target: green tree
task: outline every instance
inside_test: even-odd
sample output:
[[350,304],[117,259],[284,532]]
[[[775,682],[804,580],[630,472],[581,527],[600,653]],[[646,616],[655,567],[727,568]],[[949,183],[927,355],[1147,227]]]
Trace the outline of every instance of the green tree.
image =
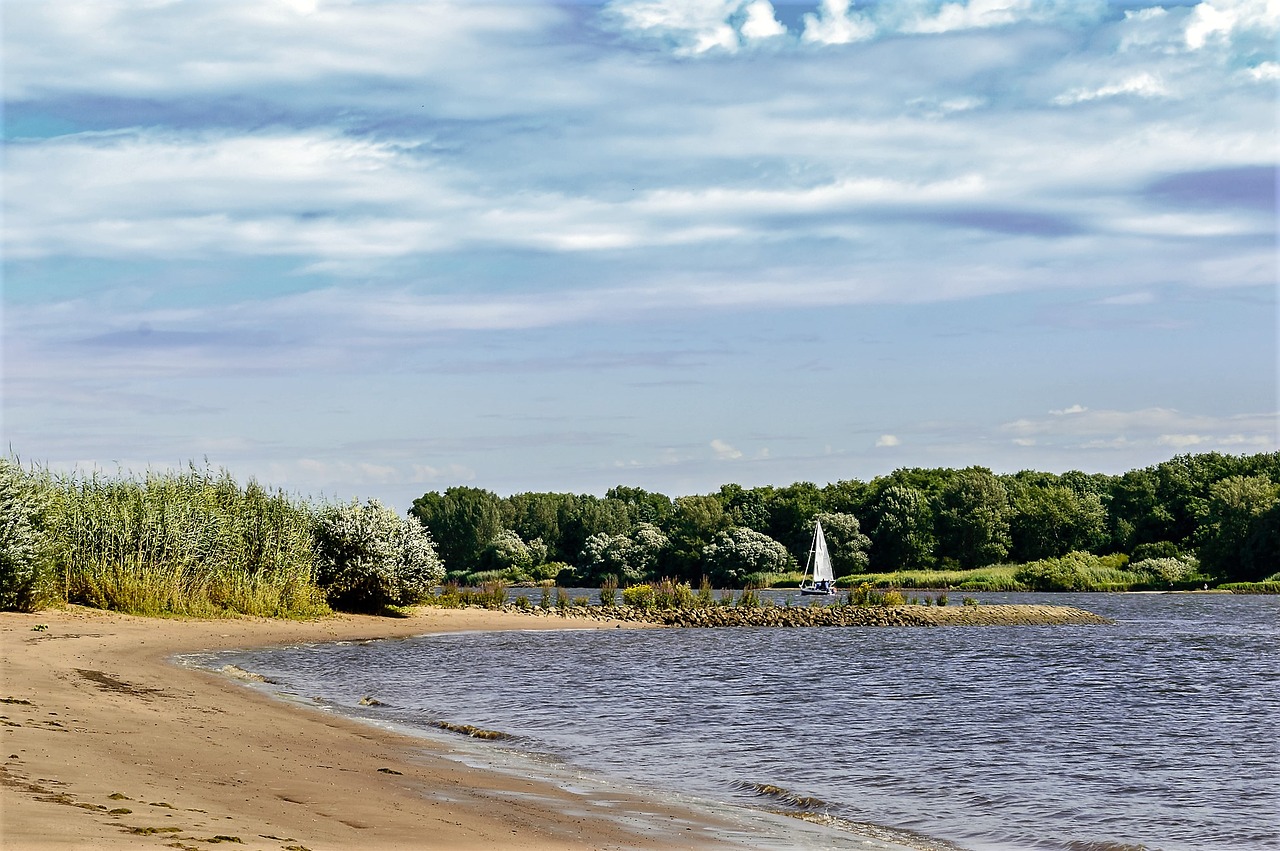
[[1259,581],[1268,579],[1280,573],[1280,501],[1253,519],[1240,556],[1240,578],[1245,581]]
[[821,523],[826,538],[834,572],[837,577],[866,572],[869,565],[870,538],[862,533],[858,519],[853,514],[824,512],[817,515],[815,519]]
[[798,482],[774,492],[770,508],[770,520],[768,532],[771,537],[785,545],[794,558],[802,558],[811,543],[813,517],[824,509],[822,492],[815,484],[808,482]]
[[703,557],[712,581],[725,587],[743,587],[749,577],[759,574],[785,572],[794,566],[794,559],[782,544],[766,535],[745,527],[735,527],[717,534],[712,542],[704,548]]
[[730,520],[735,525],[750,528],[759,532],[767,532],[771,521],[770,513],[775,490],[771,487],[761,487],[746,489],[736,484],[728,484],[721,487],[719,497]]
[[683,496],[676,499],[671,525],[667,532],[670,539],[670,547],[665,553],[661,565],[665,572],[674,578],[696,581],[703,573],[703,550],[719,532],[729,528],[731,521],[717,495],[702,496]]
[[928,566],[935,546],[932,511],[927,498],[920,490],[902,485],[890,485],[881,491],[871,510],[876,522],[872,532],[871,567],[876,570],[892,570]]
[[431,492],[415,500],[409,513],[418,519],[430,532],[435,541],[445,565],[451,571],[473,571],[479,567],[481,551],[503,530],[501,500],[489,490],[459,486],[450,488],[442,494]]
[[942,557],[954,560],[964,567],[973,568],[997,563],[1007,556],[1010,544],[1008,495],[1003,485],[988,469],[973,467],[958,472],[943,490],[936,522],[939,552]]
[[479,562],[482,571],[502,571],[508,574],[505,580],[515,582],[527,582],[533,580],[533,569],[545,561],[547,554],[547,546],[538,538],[526,543],[514,530],[507,529],[500,532],[482,551]]
[[1023,562],[1059,556],[1075,550],[1093,550],[1107,543],[1106,514],[1100,495],[1092,492],[1081,494],[1077,490],[1059,485],[1027,486],[1019,482],[1012,482],[1012,511],[1010,516],[1011,554],[1016,561]]
[[[1211,485],[1199,555],[1202,568],[1208,574],[1224,579],[1246,579],[1245,551],[1252,531],[1264,525],[1263,517],[1280,501],[1280,488],[1267,478],[1259,476],[1232,476]],[[1258,557],[1250,552],[1249,567],[1258,567]]]

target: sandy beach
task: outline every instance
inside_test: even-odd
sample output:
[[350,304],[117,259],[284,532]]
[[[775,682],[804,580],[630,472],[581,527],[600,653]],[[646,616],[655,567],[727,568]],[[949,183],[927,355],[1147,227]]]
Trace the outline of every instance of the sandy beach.
[[[779,847],[777,836],[809,834],[810,825],[774,826],[754,842],[750,827],[732,815],[637,791],[567,789],[550,778],[523,777],[464,764],[447,743],[400,734],[280,701],[220,674],[172,663],[174,654],[313,641],[389,638],[445,631],[557,628],[621,628],[612,622],[586,624],[479,610],[424,610],[405,620],[341,615],[310,623],[267,620],[159,620],[73,607],[30,614],[0,613],[0,643],[3,653],[0,837],[5,849],[208,848],[212,845],[278,851],[341,849],[618,849]],[[858,841],[858,847],[897,848],[891,843]],[[801,844],[822,847],[810,834]]]

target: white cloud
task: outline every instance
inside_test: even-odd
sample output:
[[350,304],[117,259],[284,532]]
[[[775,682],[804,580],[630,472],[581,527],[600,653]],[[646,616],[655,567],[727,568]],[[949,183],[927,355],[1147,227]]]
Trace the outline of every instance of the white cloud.
[[890,434],[883,434],[876,439],[875,446],[879,448],[888,447],[895,447],[900,445],[901,441],[897,436]]
[[903,26],[904,32],[931,33],[940,33],[958,30],[1004,26],[1024,18],[1033,5],[1029,0],[969,0],[965,2],[943,3],[934,14],[919,14]]
[[1188,48],[1198,50],[1211,43],[1231,41],[1232,37],[1247,31],[1253,31],[1265,36],[1274,36],[1280,28],[1280,0],[1205,0],[1195,6],[1186,22],[1184,38]]
[[1049,419],[1020,419],[1003,424],[1000,429],[1014,440],[1034,440],[1037,446],[1085,449],[1125,449],[1159,447],[1181,450],[1194,447],[1199,451],[1249,448],[1255,451],[1272,451],[1280,445],[1276,429],[1277,413],[1265,413],[1229,415],[1185,414],[1175,409],[1155,407],[1129,411],[1092,409],[1075,405],[1061,411],[1052,411]]
[[776,18],[772,4],[767,0],[614,0],[608,6],[608,12],[618,20],[621,30],[650,37],[666,39],[673,43],[676,54],[697,55],[717,51],[735,53],[746,43],[767,41],[786,34],[786,29]]
[[859,13],[850,11],[850,0],[822,0],[817,14],[808,13],[804,15],[803,41],[823,45],[841,45],[869,40],[877,34],[877,27],[871,20]]
[[709,443],[717,458],[723,460],[734,460],[739,459],[743,456],[742,452],[726,442],[719,439],[714,439]]
[[90,90],[132,96],[154,96],[172,92],[199,93],[297,85],[341,75],[426,79],[463,72],[482,80],[493,63],[529,55],[513,49],[500,56],[491,47],[494,39],[508,40],[514,49],[520,36],[536,33],[564,18],[562,12],[543,4],[446,3],[366,3],[355,0],[329,0],[307,14],[305,3],[268,3],[257,0],[220,0],[216,4],[190,0],[151,3],[124,0],[61,0],[57,3],[14,3],[5,5],[5,95],[18,100],[50,92]]
[[1079,103],[1125,95],[1131,95],[1146,98],[1168,97],[1170,93],[1164,83],[1153,74],[1144,72],[1129,77],[1121,81],[1095,88],[1079,88],[1055,97],[1053,103],[1059,105],[1073,105]]
[[1246,77],[1252,80],[1260,82],[1270,82],[1280,80],[1280,63],[1273,61],[1265,61],[1256,66],[1245,69],[1244,73]]
[[748,4],[745,10],[746,17],[741,27],[741,32],[744,38],[755,41],[770,39],[787,34],[787,30],[776,18],[774,9],[769,0],[755,0]]

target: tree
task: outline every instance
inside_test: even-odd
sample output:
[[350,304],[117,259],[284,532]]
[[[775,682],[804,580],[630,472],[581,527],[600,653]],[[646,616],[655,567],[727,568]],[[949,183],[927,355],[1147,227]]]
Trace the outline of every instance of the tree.
[[674,509],[671,499],[660,493],[654,493],[638,487],[617,486],[607,491],[604,497],[608,500],[614,500],[628,506],[631,511],[633,523],[647,523],[662,527],[668,521]]
[[872,534],[871,564],[874,569],[894,570],[928,565],[935,545],[932,512],[925,494],[914,488],[891,484],[883,489],[873,505],[872,514],[876,521]]
[[1261,581],[1280,573],[1280,501],[1252,520],[1240,556],[1240,578],[1246,581]]
[[641,523],[632,535],[611,535],[607,533],[598,533],[589,537],[579,558],[581,579],[593,583],[599,583],[605,576],[612,575],[626,586],[647,580],[658,565],[660,557],[669,544],[669,539],[653,524]]
[[[1223,579],[1246,579],[1245,561],[1246,545],[1255,526],[1261,530],[1265,523],[1263,519],[1280,499],[1280,488],[1265,477],[1232,476],[1210,485],[1205,527],[1202,531],[1203,542],[1199,550],[1200,563],[1205,572]],[[1250,551],[1249,566],[1254,568],[1265,567],[1266,560]]]
[[489,490],[460,486],[447,489],[443,495],[433,492],[415,500],[410,512],[428,529],[436,542],[445,565],[451,571],[473,571],[478,567],[481,551],[502,531],[501,500]]
[[795,563],[790,554],[782,544],[766,535],[745,527],[735,527],[717,534],[712,542],[703,549],[703,557],[711,579],[718,584],[730,587],[742,587],[749,577],[755,574],[784,572]]
[[862,533],[858,519],[853,514],[837,513],[819,513],[815,518],[822,525],[827,542],[834,572],[837,577],[853,574],[865,573],[869,564],[870,539]]
[[786,546],[795,557],[802,558],[808,547],[812,536],[812,518],[823,509],[822,493],[815,484],[808,482],[798,482],[774,492],[770,508],[769,535]]
[[536,538],[527,544],[514,530],[507,529],[499,533],[483,550],[480,557],[480,568],[486,571],[502,571],[508,574],[507,581],[526,582],[531,580],[533,568],[545,561],[548,549],[541,540]]
[[999,480],[988,469],[973,467],[958,472],[943,491],[936,523],[940,556],[957,561],[963,567],[974,568],[996,563],[1007,557],[1010,543],[1008,494]]
[[1071,488],[1059,485],[1026,487],[1013,482],[1012,510],[1009,521],[1013,556],[1017,561],[1024,562],[1064,555],[1074,550],[1091,550],[1103,546],[1107,540],[1106,513],[1099,496],[1094,493],[1082,494]]
[[389,605],[409,605],[424,600],[443,579],[444,571],[428,531],[415,520],[401,517],[374,499],[362,505],[357,502],[326,507],[318,515],[314,532],[318,584],[324,589],[332,606],[348,610],[377,612]]
[[675,510],[668,532],[671,546],[666,552],[661,566],[674,578],[693,580],[700,578],[702,571],[703,550],[719,532],[729,527],[731,523],[719,499],[715,496],[686,496],[675,499]]

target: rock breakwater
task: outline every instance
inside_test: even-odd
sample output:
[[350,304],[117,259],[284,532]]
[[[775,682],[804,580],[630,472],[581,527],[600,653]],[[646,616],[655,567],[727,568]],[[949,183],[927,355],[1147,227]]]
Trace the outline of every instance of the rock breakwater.
[[703,608],[655,610],[624,606],[606,607],[573,606],[548,610],[535,609],[527,612],[535,616],[649,623],[674,627],[813,627],[822,626],[865,627],[992,626],[1032,625],[1107,625],[1114,621],[1079,608],[1064,606],[1020,604],[941,607],[912,605],[863,607],[844,605],[782,607],[778,606],[744,607],[716,606]]

